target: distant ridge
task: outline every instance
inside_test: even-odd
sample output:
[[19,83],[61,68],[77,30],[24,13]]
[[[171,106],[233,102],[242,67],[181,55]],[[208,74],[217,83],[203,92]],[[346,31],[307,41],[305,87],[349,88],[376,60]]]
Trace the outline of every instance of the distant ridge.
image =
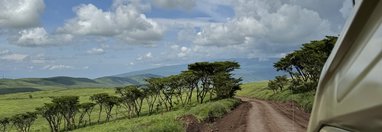
[[[73,88],[106,87],[115,87],[142,84],[146,84],[145,79],[155,77],[161,77],[178,74],[182,71],[187,70],[188,64],[182,64],[178,65],[166,66],[155,68],[149,69],[130,72],[111,76],[107,76],[94,79],[85,78],[81,78],[61,76],[45,78],[32,78],[10,79],[0,79],[0,94],[19,92],[23,92],[43,90],[52,89]],[[228,59],[214,60],[217,61],[236,61],[241,65],[240,69],[233,71],[235,77],[240,77],[243,79],[243,83],[257,81],[273,79],[275,75],[279,75],[282,73],[277,73],[273,68],[273,63],[279,59],[258,60],[260,59],[232,58],[234,59]]]
[[137,75],[123,77],[107,76],[94,79],[84,78],[80,78],[61,76],[45,78],[32,78],[10,79],[0,79],[0,94],[12,93],[21,92],[29,92],[43,90],[53,89],[72,88],[78,88],[101,87],[114,87],[132,85],[144,84],[146,78],[157,77],[161,77],[153,74],[139,74]]
[[[241,77],[243,80],[243,82],[249,82],[265,80],[273,79],[275,75],[279,75],[282,73],[277,73],[273,68],[273,63],[277,61],[279,59],[273,58],[274,59],[261,60],[257,59],[237,58],[233,58],[231,59],[227,59],[213,60],[216,61],[234,61],[238,62],[241,66],[238,70],[234,71],[235,77]],[[181,73],[181,71],[187,70],[188,64],[182,64],[178,65],[166,66],[155,68],[142,70],[124,73],[122,74],[113,75],[113,76],[118,77],[125,77],[137,75],[148,74],[152,74],[162,76],[168,76],[177,74]]]

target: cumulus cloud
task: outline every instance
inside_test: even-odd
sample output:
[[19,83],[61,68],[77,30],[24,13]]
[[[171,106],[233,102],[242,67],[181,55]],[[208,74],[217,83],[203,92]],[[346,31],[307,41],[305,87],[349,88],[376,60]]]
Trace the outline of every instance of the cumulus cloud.
[[[239,57],[276,57],[281,54],[289,51],[301,44],[316,39],[320,39],[326,35],[333,35],[334,32],[331,28],[331,23],[326,19],[322,18],[318,12],[294,4],[276,0],[255,0],[239,0],[233,3],[233,7],[236,15],[223,23],[212,23],[206,26],[202,26],[199,32],[195,33],[195,39],[192,41],[193,47],[191,48],[193,52],[202,52],[207,55],[216,56],[225,56],[224,53]],[[234,50],[239,53],[230,52]],[[217,52],[215,53],[209,53],[212,51]],[[217,53],[218,52],[222,52],[223,54]]]
[[23,28],[36,26],[39,24],[39,20],[43,11],[45,7],[44,1],[42,0],[1,0],[0,3],[0,27],[5,28]]
[[106,53],[105,52],[105,50],[101,48],[94,48],[90,49],[86,52],[89,54],[93,54],[98,55]]
[[44,28],[38,27],[36,28],[29,29],[27,30],[23,30],[19,32],[20,37],[18,38],[17,43],[23,44],[32,43],[39,45],[42,44],[46,44],[48,41],[48,34]]
[[20,46],[33,47],[40,46],[44,46],[51,45],[60,44],[64,42],[68,42],[72,40],[73,38],[73,36],[69,34],[48,34],[46,30],[42,27],[36,27],[32,28],[24,29],[20,31],[19,31],[17,35],[10,39],[12,42]]
[[188,10],[192,8],[196,5],[196,0],[153,0],[154,5],[155,5],[162,8],[168,8],[172,9],[173,8],[186,9]]
[[163,29],[154,21],[146,17],[136,5],[132,3],[126,2],[120,2],[116,1],[118,2],[114,2],[113,7],[111,11],[105,11],[93,5],[94,4],[81,5],[75,8],[76,17],[71,19],[61,27],[57,31],[61,33],[66,33],[75,35],[90,36],[97,36],[112,37],[129,42],[142,43],[151,43],[160,40],[163,34]]

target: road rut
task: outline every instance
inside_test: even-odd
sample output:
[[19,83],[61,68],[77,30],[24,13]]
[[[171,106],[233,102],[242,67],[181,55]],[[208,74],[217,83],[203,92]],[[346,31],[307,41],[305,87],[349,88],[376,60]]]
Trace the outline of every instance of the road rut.
[[222,118],[218,120],[214,123],[214,127],[212,131],[227,132],[305,132],[308,122],[309,118],[309,114],[304,112],[296,107],[292,104],[278,103],[267,101],[255,99],[251,99],[243,97],[239,97],[243,102],[242,104]]

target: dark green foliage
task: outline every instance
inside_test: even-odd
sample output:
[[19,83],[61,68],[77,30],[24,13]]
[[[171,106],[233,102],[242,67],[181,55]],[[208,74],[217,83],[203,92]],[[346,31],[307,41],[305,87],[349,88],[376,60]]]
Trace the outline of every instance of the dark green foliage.
[[118,97],[114,96],[107,96],[109,97],[105,98],[104,109],[105,107],[106,117],[106,121],[109,121],[112,116],[111,111],[112,113],[112,110],[115,106],[119,104],[119,100],[120,101]]
[[65,121],[65,123],[64,125],[66,130],[70,130],[75,128],[76,126],[75,121],[75,117],[78,112],[79,98],[78,96],[61,96],[59,97],[53,97],[52,100],[53,103],[58,106],[60,114],[64,117]]
[[50,128],[52,132],[56,132],[60,131],[60,126],[62,121],[63,115],[62,117],[60,106],[57,105],[59,104],[53,103],[46,103],[43,107],[37,108],[36,109],[36,110],[40,115],[46,119],[49,124]]
[[6,117],[7,118],[4,118],[0,119],[0,129],[2,132],[6,132],[7,130],[7,128],[10,124],[10,119]]
[[131,117],[134,115],[135,115],[139,116],[142,108],[143,101],[145,97],[145,96],[144,92],[137,86],[136,85],[132,85],[122,88],[117,88],[115,92],[121,96],[121,102],[122,104],[126,109],[128,113],[128,116]]
[[288,54],[284,57],[274,64],[274,68],[278,71],[283,71],[288,73],[292,79],[291,83],[290,88],[294,92],[304,92],[314,90],[316,89],[321,71],[324,65],[332,50],[337,39],[337,37],[331,36],[327,36],[322,40],[316,40],[309,43],[303,44],[300,49]]
[[32,124],[37,118],[37,114],[32,112],[26,112],[26,113],[14,115],[10,120],[14,126],[15,126],[18,131],[23,132],[29,132],[30,130],[30,128]]
[[100,107],[99,112],[98,121],[96,122],[100,123],[102,110],[103,110],[103,106],[105,105],[106,101],[106,99],[110,96],[106,93],[100,93],[98,94],[92,95],[90,98],[90,100],[94,101],[97,105],[98,103],[99,109]]
[[[197,99],[202,104],[205,98],[205,97],[209,92],[210,96],[210,100],[212,98],[213,94],[217,94],[213,92],[220,91],[215,89],[217,89],[224,90],[233,90],[233,91],[223,92],[226,93],[233,93],[229,95],[231,96],[236,90],[240,89],[238,86],[241,79],[237,80],[231,77],[233,75],[229,72],[231,72],[236,69],[240,69],[240,65],[236,62],[227,61],[224,61],[220,62],[215,62],[211,63],[207,62],[199,62],[192,64],[189,65],[188,68],[191,71],[197,76],[199,81],[200,81],[200,86],[196,89]],[[222,84],[226,83],[230,85],[225,86],[226,88],[221,87],[224,85],[220,85],[220,87],[216,87],[215,84],[218,85],[219,83]],[[220,94],[218,98],[227,98],[228,96]]]
[[274,80],[272,80],[268,81],[268,88],[272,90],[274,93],[279,90],[280,91],[284,90],[283,89],[288,83],[289,82],[287,77],[284,75],[282,76],[276,76]]
[[[79,118],[78,125],[79,125],[83,124],[86,125],[91,123],[91,114],[96,104],[92,103],[81,103],[83,104],[79,104],[78,108],[79,108],[80,117]],[[88,120],[83,123],[84,122],[83,120],[85,116],[86,115],[87,115]]]

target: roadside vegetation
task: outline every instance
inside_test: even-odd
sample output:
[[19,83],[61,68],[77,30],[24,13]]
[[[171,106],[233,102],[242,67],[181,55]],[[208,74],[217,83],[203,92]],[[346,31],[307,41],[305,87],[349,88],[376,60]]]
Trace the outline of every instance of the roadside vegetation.
[[236,107],[241,101],[237,99],[229,98],[230,99],[225,99],[214,101],[208,102],[203,104],[193,105],[186,107],[182,107],[173,111],[155,114],[150,116],[144,116],[137,118],[119,120],[115,120],[104,124],[90,126],[74,130],[79,132],[98,131],[103,131],[124,132],[129,131],[133,132],[137,131],[142,132],[170,132],[185,131],[182,122],[179,121],[179,118],[186,115],[192,115],[198,118],[199,121],[204,121],[210,118],[217,118],[221,117],[226,113],[230,112],[232,108]]
[[326,38],[309,42],[310,43],[303,44],[301,48],[290,53],[283,57],[278,61],[274,64],[274,68],[278,71],[286,73],[287,75],[277,76],[272,80],[254,83],[249,83],[242,86],[243,90],[239,92],[239,96],[255,97],[261,99],[281,101],[293,101],[299,104],[305,111],[310,112],[312,108],[313,102],[321,71],[335,44],[337,37],[331,36],[326,36]]
[[[203,121],[206,117],[211,118],[219,117],[230,110],[233,107],[238,104],[237,100],[231,99],[240,88],[240,83],[241,79],[232,78],[232,71],[241,67],[237,62],[223,61],[225,62],[200,62],[188,65],[188,70],[178,75],[173,75],[168,77],[147,79],[147,85],[131,85],[124,87],[115,88],[114,93],[104,92],[88,95],[88,100],[75,94],[69,94],[61,96],[57,95],[48,97],[50,102],[45,98],[41,101],[39,105],[29,109],[24,113],[19,113],[0,118],[1,130],[6,131],[15,130],[25,132],[37,130],[31,128],[37,119],[44,119],[50,131],[54,132],[63,131],[71,131],[80,128],[102,124],[119,119],[125,119],[133,121],[145,120],[154,121],[158,121],[159,124],[151,123],[143,126],[148,126],[154,124],[152,130],[158,130],[167,131],[178,130],[182,128],[179,122],[172,119],[184,114],[190,114],[194,115]],[[157,114],[168,115],[168,118],[162,118]],[[37,96],[28,95],[31,100]],[[153,116],[148,115],[156,115],[157,119]],[[149,132],[152,129],[147,127]],[[135,126],[133,129],[138,130]],[[147,118],[140,118],[144,116]]]

